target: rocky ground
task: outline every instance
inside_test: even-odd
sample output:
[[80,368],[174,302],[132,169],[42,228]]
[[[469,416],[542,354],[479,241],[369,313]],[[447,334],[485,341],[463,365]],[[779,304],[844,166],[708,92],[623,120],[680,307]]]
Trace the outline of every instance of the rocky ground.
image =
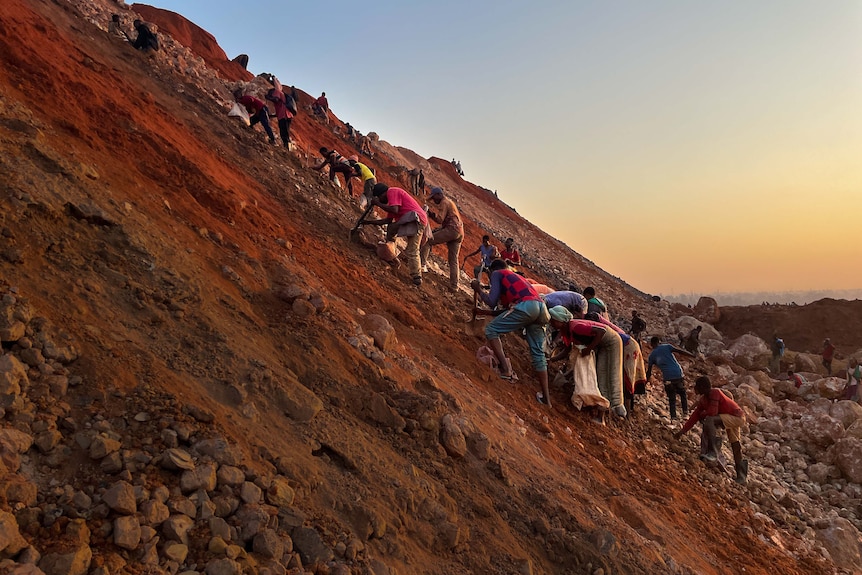
[[[521,381],[502,382],[474,359],[482,339],[464,331],[472,301],[466,290],[449,294],[440,252],[420,290],[409,287],[405,271],[382,263],[374,253],[379,231],[369,227],[353,242],[347,232],[361,213],[356,202],[309,167],[320,145],[356,155],[338,119],[326,127],[304,111],[294,123],[296,150],[267,145],[263,135],[225,117],[232,88],[251,77],[229,63],[213,38],[175,14],[135,5],[162,33],[162,51],[146,57],[105,32],[115,1],[6,0],[0,8],[0,415],[0,572],[21,574],[198,573],[213,575],[246,573],[391,574],[397,573],[810,574],[862,572],[859,544],[862,456],[859,405],[836,400],[841,382],[818,375],[816,359],[788,336],[788,357],[811,382],[799,389],[768,376],[762,338],[722,328],[714,309],[672,311],[541,232],[482,188],[461,179],[445,159],[426,159],[377,139],[369,163],[386,183],[406,185],[407,167],[422,166],[431,185],[443,185],[467,217],[466,249],[473,250],[483,233],[516,238],[531,263],[532,278],[553,285],[595,285],[618,319],[639,308],[653,332],[669,338],[700,323],[705,324],[701,358],[684,364],[690,380],[705,373],[736,396],[752,420],[743,444],[751,462],[750,483],[744,487],[697,461],[694,435],[674,443],[660,384],[654,384],[631,418],[597,425],[570,406],[565,386],[552,389],[553,410],[537,404],[524,342],[514,335],[505,339]],[[847,357],[862,346],[851,334],[838,345]],[[827,302],[828,310],[850,310],[843,302]]]

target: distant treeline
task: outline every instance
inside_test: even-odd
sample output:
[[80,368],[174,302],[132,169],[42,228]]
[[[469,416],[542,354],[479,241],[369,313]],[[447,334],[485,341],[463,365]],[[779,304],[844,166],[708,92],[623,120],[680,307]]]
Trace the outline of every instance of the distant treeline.
[[847,290],[819,290],[776,292],[742,292],[728,293],[720,292],[713,294],[688,294],[662,295],[661,297],[669,302],[695,305],[701,296],[713,297],[720,306],[735,306],[758,305],[763,303],[774,304],[792,304],[802,305],[825,298],[851,300],[862,299],[862,288]]

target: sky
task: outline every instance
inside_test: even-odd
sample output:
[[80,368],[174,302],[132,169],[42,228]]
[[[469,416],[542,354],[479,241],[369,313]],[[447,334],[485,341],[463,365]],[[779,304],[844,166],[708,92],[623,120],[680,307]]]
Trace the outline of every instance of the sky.
[[719,2],[672,0],[470,0],[329,2],[162,0],[152,5],[176,12],[213,34],[229,58],[246,52],[252,73],[270,72],[314,96],[325,90],[333,113],[362,132],[374,131],[391,144],[411,149],[425,157],[458,158],[469,181],[492,190],[525,217],[613,275],[646,292],[660,294],[859,288],[862,298],[862,0],[726,0]]

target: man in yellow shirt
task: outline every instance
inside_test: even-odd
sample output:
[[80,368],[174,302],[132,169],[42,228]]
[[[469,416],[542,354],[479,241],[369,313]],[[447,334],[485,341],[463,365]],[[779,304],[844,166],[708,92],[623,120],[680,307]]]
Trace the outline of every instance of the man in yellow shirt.
[[363,196],[364,200],[360,199],[360,203],[364,206],[368,199],[372,197],[372,191],[376,183],[376,178],[371,169],[364,164],[359,162],[355,157],[350,157],[349,162],[353,169],[354,173],[354,177],[357,177],[363,181]]

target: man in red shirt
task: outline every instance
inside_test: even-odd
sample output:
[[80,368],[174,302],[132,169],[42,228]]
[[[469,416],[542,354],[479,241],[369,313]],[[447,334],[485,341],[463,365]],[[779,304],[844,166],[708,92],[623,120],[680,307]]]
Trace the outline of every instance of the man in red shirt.
[[503,260],[495,259],[490,266],[490,292],[485,294],[478,279],[472,281],[471,286],[475,293],[490,307],[510,308],[501,314],[493,312],[496,317],[485,327],[485,335],[489,346],[494,352],[500,366],[500,377],[509,380],[515,379],[510,361],[506,358],[500,338],[503,334],[525,329],[533,367],[539,380],[542,390],[536,397],[541,403],[550,406],[550,396],[548,386],[547,361],[543,348],[545,328],[550,318],[546,305],[532,285],[523,278],[509,269]]
[[680,430],[674,433],[674,438],[678,439],[700,421],[703,425],[703,429],[708,443],[708,451],[701,456],[705,461],[712,462],[717,460],[720,447],[717,435],[717,428],[722,427],[726,430],[733,454],[736,474],[736,482],[743,484],[747,481],[748,462],[742,458],[742,453],[740,439],[740,431],[745,422],[744,412],[737,403],[721,390],[711,386],[711,382],[707,376],[700,376],[695,383],[695,392],[701,396],[697,405],[689,418]]
[[269,122],[269,117],[266,104],[261,100],[250,95],[243,95],[242,90],[238,90],[234,92],[235,101],[244,106],[249,115],[251,128],[260,121],[269,138],[271,144],[275,144],[275,137]]
[[329,124],[328,110],[329,110],[328,100],[326,97],[325,92],[322,92],[321,96],[316,99],[312,105],[312,109],[315,114],[319,116],[324,120],[326,124]]

